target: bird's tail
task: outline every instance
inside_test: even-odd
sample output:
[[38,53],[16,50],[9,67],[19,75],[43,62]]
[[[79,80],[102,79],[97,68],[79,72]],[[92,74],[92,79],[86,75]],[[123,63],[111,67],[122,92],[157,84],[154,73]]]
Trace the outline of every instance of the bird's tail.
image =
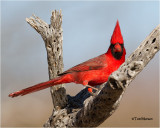
[[9,94],[9,97],[16,97],[21,95],[21,96],[31,93],[44,89],[45,89],[52,86],[65,83],[69,83],[72,82],[72,79],[70,75],[68,74],[69,75],[64,75],[51,80],[46,82],[40,83],[30,87],[23,89],[19,91],[15,92]]

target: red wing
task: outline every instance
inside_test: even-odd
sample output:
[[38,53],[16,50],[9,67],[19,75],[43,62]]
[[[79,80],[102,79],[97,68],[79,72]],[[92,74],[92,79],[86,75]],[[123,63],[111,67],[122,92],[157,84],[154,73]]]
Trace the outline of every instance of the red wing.
[[101,55],[97,57],[91,59],[80,64],[75,66],[68,70],[60,74],[59,75],[59,76],[62,75],[75,72],[81,72],[91,70],[98,70],[103,68],[106,67],[107,63],[106,65],[106,55],[104,54],[102,55]]

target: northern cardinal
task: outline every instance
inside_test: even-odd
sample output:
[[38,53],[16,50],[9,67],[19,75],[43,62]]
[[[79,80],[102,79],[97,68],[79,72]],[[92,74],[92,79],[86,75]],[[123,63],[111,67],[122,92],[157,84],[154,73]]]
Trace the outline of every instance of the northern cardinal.
[[[47,88],[53,86],[60,84],[73,82],[77,84],[81,84],[85,86],[89,86],[92,87],[96,85],[99,85],[107,81],[111,73],[118,69],[121,64],[125,61],[125,55],[126,53],[123,42],[123,38],[121,32],[119,24],[119,23],[118,19],[110,41],[110,46],[107,52],[97,57],[91,59],[87,61],[75,66],[64,72],[58,75],[59,76],[49,81],[38,84],[16,92],[9,94],[9,97],[15,97],[21,95],[21,96]],[[92,91],[90,87],[88,90],[88,91]]]

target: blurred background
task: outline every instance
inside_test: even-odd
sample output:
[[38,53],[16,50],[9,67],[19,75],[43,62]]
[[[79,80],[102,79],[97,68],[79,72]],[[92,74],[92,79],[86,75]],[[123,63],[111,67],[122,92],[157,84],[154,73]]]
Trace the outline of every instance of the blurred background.
[[[22,97],[18,97],[13,99],[8,97],[8,94],[14,91],[48,80],[48,72],[47,57],[44,43],[41,37],[25,20],[26,17],[30,17],[33,13],[49,24],[52,10],[58,10],[62,9],[63,19],[63,47],[64,69],[65,70],[84,61],[97,56],[106,52],[109,46],[111,36],[118,18],[120,25],[124,40],[124,44],[127,51],[127,57],[131,54],[150,33],[159,23],[159,1],[147,1],[149,2],[141,1],[137,2],[125,1],[112,1],[114,2],[106,1],[86,1],[88,2],[83,1],[79,2],[75,1],[62,1],[58,2],[54,1],[38,1],[40,2],[32,1],[25,2],[15,1],[1,1],[1,123],[2,127],[41,127],[48,119],[52,112],[52,101],[49,89],[38,92]],[[147,66],[135,79],[130,85],[123,97],[120,105],[113,115],[100,125],[102,127],[106,126],[111,127],[158,127],[159,115],[159,57],[157,53],[152,60]],[[74,95],[84,87],[82,85],[66,84],[67,94]],[[153,118],[153,120],[140,120],[138,121],[132,120],[132,117],[139,117]]]

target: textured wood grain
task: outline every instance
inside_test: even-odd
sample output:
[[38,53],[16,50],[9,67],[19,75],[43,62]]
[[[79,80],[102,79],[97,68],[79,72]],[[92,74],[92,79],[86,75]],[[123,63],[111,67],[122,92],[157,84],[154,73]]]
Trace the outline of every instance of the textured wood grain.
[[[129,85],[135,78],[144,68],[148,63],[160,49],[160,25],[158,25],[144,41],[140,45],[127,59],[120,67],[118,70],[111,74],[107,83],[100,85],[101,89],[97,92],[95,96],[91,96],[85,88],[77,94],[77,95],[73,97],[66,95],[65,90],[61,85],[55,88],[51,89],[51,92],[54,106],[52,115],[49,119],[44,125],[44,127],[94,127],[98,126],[109,117],[111,116],[118,107],[122,98],[122,97],[126,90]],[[53,11],[51,18],[51,24],[49,25],[37,17],[31,18],[27,19],[27,22],[39,33],[40,33],[45,43],[48,57],[49,73],[50,79],[56,77],[57,73],[61,73],[63,69],[62,54],[62,27],[61,29],[62,21],[62,16],[61,12]]]
[[[62,20],[62,15],[60,10],[60,12],[55,10],[55,11],[52,12],[51,21],[50,19],[51,24],[49,24],[49,25],[42,20],[38,17],[34,15],[32,16],[34,17],[26,18],[26,21],[40,34],[44,41],[47,53],[48,65],[49,79],[52,79],[56,77],[58,75],[56,74],[62,73],[63,69],[63,56],[62,51],[63,53],[62,46],[63,39]],[[67,102],[66,91],[63,85],[58,85],[50,88],[53,102],[53,109],[55,110],[61,108],[63,108],[66,104]]]

